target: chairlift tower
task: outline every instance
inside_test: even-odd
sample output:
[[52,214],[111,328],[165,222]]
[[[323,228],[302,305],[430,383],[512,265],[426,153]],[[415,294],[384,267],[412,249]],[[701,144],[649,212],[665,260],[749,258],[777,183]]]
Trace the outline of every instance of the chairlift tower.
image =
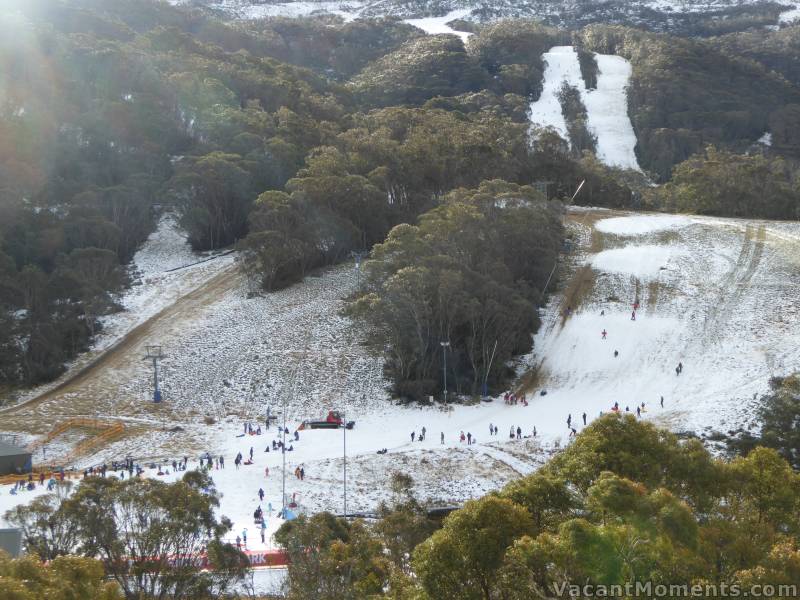
[[153,365],[153,403],[159,403],[162,401],[162,393],[159,384],[159,361],[163,359],[164,357],[161,346],[151,345],[153,346],[146,346],[146,353],[145,360],[151,360]]

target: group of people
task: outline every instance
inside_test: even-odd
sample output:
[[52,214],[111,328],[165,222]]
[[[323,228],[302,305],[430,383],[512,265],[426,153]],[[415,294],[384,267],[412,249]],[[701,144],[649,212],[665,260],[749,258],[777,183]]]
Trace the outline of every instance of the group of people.
[[506,392],[504,395],[504,400],[505,404],[510,405],[514,405],[521,404],[524,406],[528,406],[528,403],[526,399],[526,395],[524,393],[519,395],[515,394],[512,392]]
[[465,434],[463,430],[461,430],[459,438],[462,444],[465,440],[467,443],[467,445],[471,445],[477,442],[476,438],[469,432]]
[[427,431],[425,426],[424,425],[421,429],[421,430],[419,435],[417,435],[416,431],[412,431],[410,435],[411,439],[411,443],[415,441],[415,439],[420,442],[422,442],[425,440]]

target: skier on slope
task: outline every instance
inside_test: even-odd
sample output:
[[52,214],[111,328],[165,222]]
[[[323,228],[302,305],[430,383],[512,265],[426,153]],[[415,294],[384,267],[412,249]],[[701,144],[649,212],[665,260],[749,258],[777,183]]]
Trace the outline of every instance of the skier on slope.
[[607,339],[607,333],[606,329],[602,329],[604,330],[601,332],[602,339]]

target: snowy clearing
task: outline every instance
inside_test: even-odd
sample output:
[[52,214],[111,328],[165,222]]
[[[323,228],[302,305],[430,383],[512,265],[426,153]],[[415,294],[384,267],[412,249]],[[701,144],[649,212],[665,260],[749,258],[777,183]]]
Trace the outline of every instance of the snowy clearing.
[[535,125],[554,128],[562,138],[569,141],[566,122],[563,115],[558,95],[564,82],[582,91],[582,97],[585,87],[581,74],[577,54],[572,46],[555,46],[542,56],[546,64],[544,75],[543,89],[539,99],[531,104],[530,111],[530,121]]
[[588,127],[597,137],[597,156],[600,161],[610,166],[626,169],[640,170],[635,153],[636,138],[628,112],[627,88],[633,69],[627,60],[619,56],[594,54],[598,65],[597,89],[587,90],[583,86],[582,95],[588,116]]
[[539,99],[530,105],[530,120],[533,125],[554,128],[565,140],[570,141],[559,98],[559,94],[564,82],[578,89],[587,112],[589,129],[597,138],[597,155],[599,160],[610,166],[628,169],[640,170],[634,150],[637,142],[633,127],[627,112],[627,87],[631,73],[631,65],[626,59],[616,56],[595,54],[599,69],[596,89],[588,90],[582,77],[577,53],[572,46],[556,46],[542,56],[546,64],[542,94]]
[[668,230],[686,226],[692,223],[691,217],[676,215],[661,215],[655,216],[643,215],[604,219],[596,223],[595,228],[599,232],[625,236],[636,236]]
[[624,275],[629,275],[643,279],[651,279],[657,276],[662,269],[667,269],[670,262],[677,254],[672,248],[665,246],[647,245],[643,246],[629,246],[621,248],[602,251],[592,258],[591,265],[595,270]]
[[462,19],[471,14],[471,9],[454,10],[441,17],[434,17],[411,19],[406,19],[404,22],[414,26],[422,30],[431,35],[440,34],[451,34],[459,36],[465,44],[473,33],[454,30],[448,23],[457,19]]

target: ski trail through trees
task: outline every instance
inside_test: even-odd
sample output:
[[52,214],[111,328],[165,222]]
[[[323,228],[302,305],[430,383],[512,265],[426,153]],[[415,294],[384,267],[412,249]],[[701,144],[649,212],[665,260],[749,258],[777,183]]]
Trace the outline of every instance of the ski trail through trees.
[[543,90],[539,99],[531,104],[531,124],[545,127],[553,127],[565,140],[570,140],[558,95],[564,82],[578,89],[587,112],[589,129],[597,138],[597,156],[603,163],[613,167],[640,170],[635,154],[636,138],[628,113],[627,88],[632,71],[630,62],[619,56],[595,54],[598,67],[597,89],[587,90],[581,74],[577,51],[571,46],[556,46],[542,56],[546,63]]

